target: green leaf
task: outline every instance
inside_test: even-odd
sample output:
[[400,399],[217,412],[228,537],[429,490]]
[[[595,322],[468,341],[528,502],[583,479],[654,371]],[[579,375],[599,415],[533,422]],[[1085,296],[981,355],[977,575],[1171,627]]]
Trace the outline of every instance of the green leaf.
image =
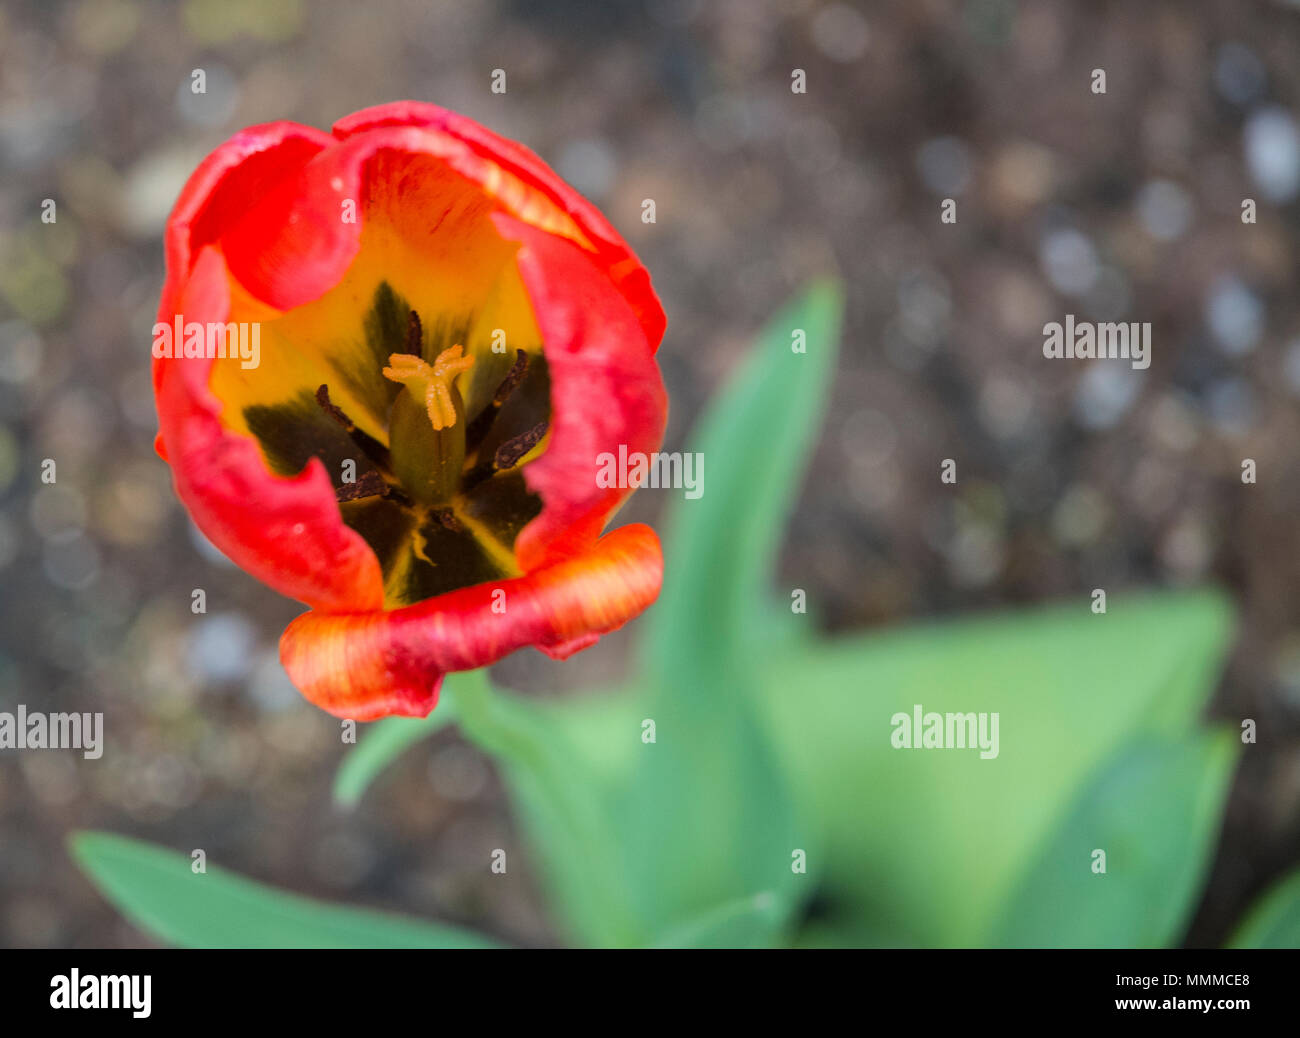
[[[1180,739],[1140,738],[1115,754],[1082,789],[1069,811],[1033,857],[1005,903],[992,935],[992,944],[1005,947],[1160,948],[1175,944],[1185,926],[1208,870],[1239,745],[1227,731]],[[1094,853],[1105,851],[1105,873],[1094,872]]]
[[[763,697],[785,769],[794,777],[803,809],[817,819],[826,839],[825,899],[849,930],[880,935],[883,944],[929,946],[980,944],[1021,869],[1057,825],[1084,783],[1107,758],[1138,734],[1190,734],[1214,685],[1231,632],[1231,610],[1222,595],[1203,593],[1110,596],[1108,614],[1093,615],[1086,597],[1067,605],[914,626],[831,642],[805,652],[778,654],[763,662]],[[996,712],[1000,715],[999,756],[985,761],[974,751],[893,749],[891,717],[916,705],[937,712]]]
[[[642,685],[648,689],[644,717],[656,725],[656,741],[635,748],[635,768],[615,810],[619,843],[628,848],[627,887],[643,927],[660,934],[688,925],[714,906],[772,893],[780,910],[771,913],[764,939],[775,940],[784,916],[813,891],[812,875],[792,872],[792,858],[801,853],[817,868],[817,833],[797,811],[790,783],[756,710],[756,649],[790,644],[791,616],[787,605],[778,626],[769,584],[784,527],[799,490],[806,457],[820,430],[826,392],[835,363],[843,304],[839,285],[825,280],[810,287],[769,321],[745,366],[709,408],[692,437],[692,447],[704,458],[706,477],[701,498],[676,502],[668,527],[664,591],[651,616],[642,658]],[[792,348],[799,334],[802,353]]]
[[[400,717],[387,718],[368,726],[362,739],[344,758],[335,777],[333,792],[336,803],[347,808],[354,807],[377,776],[407,749],[455,721],[454,699],[441,695],[438,705],[427,717],[421,719]],[[444,684],[453,684],[458,675],[450,673],[444,680]]]
[[[567,929],[589,943],[641,946],[697,925],[720,905],[750,903],[761,894],[771,898],[769,911],[752,913],[747,925],[756,944],[773,941],[792,908],[813,889],[811,875],[792,873],[792,854],[803,850],[815,863],[815,834],[797,817],[789,781],[755,712],[751,644],[773,644],[773,602],[766,585],[807,452],[818,433],[824,394],[835,361],[842,301],[839,286],[825,281],[813,286],[769,323],[745,368],[703,418],[694,445],[706,461],[703,497],[676,502],[665,554],[667,567],[662,598],[648,618],[648,639],[629,703],[526,704],[510,696],[475,696],[474,723],[465,709],[463,730],[500,760]],[[807,352],[792,352],[793,330],[803,331]],[[642,741],[645,719],[658,726],[655,742]]]
[[542,880],[565,931],[581,943],[602,946],[631,946],[640,943],[640,930],[631,916],[622,846],[613,834],[613,807],[609,797],[610,778],[600,770],[600,753],[584,754],[591,744],[576,743],[563,722],[541,706],[493,689],[485,671],[476,671],[455,686],[454,693],[464,735],[494,757],[502,772],[525,830],[542,864]]
[[1300,948],[1300,871],[1296,871],[1269,889],[1255,904],[1229,943],[1233,948],[1256,948],[1291,949]]
[[[563,929],[578,943],[631,948],[653,944],[695,925],[720,903],[744,903],[761,894],[773,895],[767,911],[755,913],[748,926],[766,938],[745,943],[771,943],[794,906],[815,884],[815,837],[794,820],[792,800],[766,736],[747,713],[731,708],[729,721],[717,728],[680,727],[669,712],[650,708],[660,697],[631,693],[535,702],[500,692],[490,695],[490,733],[477,720],[475,708],[463,709],[465,734],[496,757],[538,862],[550,906],[557,911]],[[806,875],[791,872],[792,850],[807,849],[814,864]],[[656,742],[642,742],[643,720],[657,719]]]
[[474,932],[374,911],[332,905],[278,890],[208,864],[206,873],[194,874],[188,857],[148,843],[108,833],[87,831],[74,834],[68,842],[72,856],[102,894],[135,925],[166,943],[188,947],[213,948],[479,948],[496,947],[495,942]]
[[[805,460],[820,430],[827,388],[836,363],[843,301],[838,283],[821,280],[771,318],[744,368],[710,406],[690,440],[705,460],[703,494],[695,500],[676,500],[666,525],[665,552],[667,571],[660,600],[648,617],[648,639],[644,646],[646,670],[663,675],[669,683],[689,684],[701,667],[719,658],[735,658],[770,637],[772,619],[770,581],[781,538],[798,493]],[[806,353],[792,351],[792,332],[799,328],[806,336]]]
[[651,947],[658,948],[750,948],[766,946],[773,929],[781,925],[787,914],[779,904],[776,896],[771,892],[764,892],[757,895],[746,897],[718,907],[662,935]]
[[[818,861],[818,834],[798,815],[788,779],[765,731],[735,695],[724,696],[718,686],[699,681],[679,694],[661,694],[647,707],[646,718],[656,722],[656,742],[632,746],[639,759],[624,795],[616,800],[617,839],[627,849],[626,886],[645,933],[652,938],[687,924],[718,904],[771,892],[779,909],[764,917],[772,922],[767,936],[774,941],[784,914],[813,893]],[[805,872],[793,872],[796,852],[810,864]],[[685,702],[686,693],[697,697],[694,705]]]

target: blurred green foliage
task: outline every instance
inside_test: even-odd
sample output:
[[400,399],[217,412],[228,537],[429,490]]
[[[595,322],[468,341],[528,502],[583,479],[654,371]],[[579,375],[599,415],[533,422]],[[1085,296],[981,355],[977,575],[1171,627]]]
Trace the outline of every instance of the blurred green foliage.
[[1239,930],[1230,941],[1230,946],[1245,948],[1300,948],[1300,870],[1278,883],[1264,895],[1247,915]]
[[356,805],[373,780],[401,753],[455,721],[456,715],[454,700],[448,697],[439,702],[438,708],[422,719],[395,717],[385,719],[371,726],[366,736],[346,758],[336,774],[334,785],[334,798],[342,806],[350,808]]
[[446,948],[491,947],[493,942],[473,932],[377,912],[333,906],[259,884],[205,863],[204,872],[194,872],[192,860],[185,855],[108,833],[81,832],[69,840],[71,854],[103,894],[136,926],[171,944],[187,947],[220,948],[327,948],[331,947]]
[[[1198,719],[1218,676],[1233,626],[1230,607],[1216,592],[1111,596],[1108,613],[1092,614],[1089,601],[838,639],[823,639],[769,587],[775,556],[820,419],[835,360],[842,306],[838,285],[817,283],[772,319],[751,359],[703,419],[694,444],[709,465],[708,495],[678,502],[666,535],[667,573],[662,598],[646,619],[636,674],[624,687],[574,699],[538,703],[491,687],[484,673],[451,675],[430,721],[390,720],[374,727],[344,766],[335,791],[341,803],[355,803],[386,762],[449,720],[496,761],[532,847],[556,922],[573,943],[609,946],[915,945],[920,946],[1162,946],[1179,942],[1207,873],[1239,744],[1232,733],[1205,728]],[[231,887],[191,884],[185,859],[98,836],[78,838],[78,860],[131,919],[166,941],[215,944],[231,936],[215,924],[234,915]],[[999,754],[894,749],[890,718],[918,704],[927,711],[996,712],[1001,718]],[[338,911],[285,895],[280,943],[464,945],[456,930],[327,927]],[[1297,944],[1300,890],[1292,881],[1260,906],[1237,942]]]

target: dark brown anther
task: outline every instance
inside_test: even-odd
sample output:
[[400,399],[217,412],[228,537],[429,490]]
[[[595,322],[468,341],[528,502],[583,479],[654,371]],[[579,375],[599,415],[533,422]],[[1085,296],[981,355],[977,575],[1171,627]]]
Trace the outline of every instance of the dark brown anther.
[[525,432],[506,441],[497,448],[494,457],[494,467],[499,471],[512,468],[544,437],[549,424],[544,420]]
[[467,451],[473,451],[483,441],[505,402],[523,381],[529,365],[527,352],[518,349],[511,368],[495,392],[492,400],[469,424],[466,434]]
[[316,394],[316,399],[319,405],[327,414],[347,431],[351,433],[355,426],[345,412],[332,403],[326,383],[318,387]]
[[495,392],[492,403],[499,408],[522,382],[526,374],[528,366],[528,356],[524,350],[517,350],[515,359],[510,370]]
[[454,532],[463,532],[464,527],[450,507],[433,509],[430,513],[430,518],[444,528]]
[[408,326],[405,352],[416,357],[422,357],[422,324],[416,311],[410,310],[408,317]]
[[387,484],[377,472],[366,472],[353,482],[344,484],[336,490],[336,498],[341,503],[369,497],[385,495],[389,488]]
[[315,393],[316,401],[323,411],[345,430],[354,443],[370,461],[385,472],[390,470],[390,457],[388,449],[381,443],[358,428],[345,412],[334,404],[330,398],[327,385],[322,384]]
[[413,500],[400,488],[389,484],[382,475],[376,472],[368,472],[363,474],[353,483],[343,485],[336,489],[336,500],[340,503],[373,498],[383,498],[407,508],[413,507]]

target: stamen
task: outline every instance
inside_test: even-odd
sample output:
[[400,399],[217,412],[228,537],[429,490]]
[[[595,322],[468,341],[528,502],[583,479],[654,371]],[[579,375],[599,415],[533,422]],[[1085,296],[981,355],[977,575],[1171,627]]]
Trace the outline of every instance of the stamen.
[[497,470],[504,470],[514,467],[525,454],[541,441],[548,428],[548,421],[542,421],[525,432],[506,441],[497,448],[494,457],[494,465]]
[[[391,354],[388,366],[382,369],[385,377],[406,387],[416,398],[424,403],[432,427],[438,431],[455,426],[457,418],[456,411],[451,395],[451,389],[456,377],[473,367],[474,358],[463,356],[463,346],[458,344],[440,353],[431,365],[420,357],[410,354]],[[418,337],[419,321],[413,312],[410,327]]]
[[331,401],[327,385],[322,383],[314,396],[322,410],[345,430],[356,445],[369,460],[382,470],[386,472],[390,470],[390,452],[382,443],[358,428],[346,413]]
[[522,433],[505,441],[499,445],[490,460],[481,460],[464,474],[462,481],[462,490],[469,492],[497,473],[514,467],[544,436],[549,426],[549,421],[543,421]]
[[384,498],[409,509],[414,502],[401,488],[388,483],[380,473],[368,472],[361,475],[355,482],[336,487],[336,500],[341,503],[372,498]]
[[523,350],[517,350],[515,359],[510,370],[495,392],[493,402],[498,407],[503,404],[523,380],[528,368],[528,354]]
[[430,518],[446,529],[455,532],[462,532],[465,528],[456,515],[453,509],[449,507],[431,509]]
[[352,483],[345,483],[336,490],[336,498],[340,503],[384,494],[388,488],[387,484],[379,474],[374,472],[368,472],[363,474]]
[[414,310],[409,310],[408,321],[406,352],[417,357],[423,357],[422,332],[422,325],[418,313]]
[[469,424],[466,434],[467,451],[475,450],[483,441],[499,413],[501,408],[523,381],[529,366],[528,355],[524,350],[518,350],[511,368],[496,390],[492,399]]

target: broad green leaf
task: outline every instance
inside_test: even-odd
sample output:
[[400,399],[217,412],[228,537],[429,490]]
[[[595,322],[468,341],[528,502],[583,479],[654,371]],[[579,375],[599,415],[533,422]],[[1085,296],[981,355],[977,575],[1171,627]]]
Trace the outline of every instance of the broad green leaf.
[[[745,366],[707,410],[691,438],[691,449],[702,454],[704,465],[703,494],[696,500],[676,500],[666,525],[665,552],[667,571],[660,600],[649,616],[645,651],[647,670],[665,675],[669,683],[689,683],[703,666],[721,655],[734,657],[770,634],[772,616],[769,582],[785,525],[800,490],[805,460],[820,431],[827,386],[836,361],[843,300],[838,283],[824,280],[813,285],[769,320]],[[805,353],[793,351],[795,331],[803,332]]]
[[1273,886],[1257,901],[1229,943],[1230,948],[1300,949],[1300,871],[1296,871]]
[[[333,788],[334,798],[339,805],[350,808],[356,805],[374,779],[407,749],[455,721],[454,699],[441,695],[437,707],[425,718],[390,717],[369,725],[355,747],[345,756],[336,774]],[[444,685],[453,685],[460,675],[450,674],[444,680]]]
[[[990,936],[992,944],[1003,947],[1159,948],[1175,944],[1187,922],[1208,870],[1239,745],[1228,731],[1179,738],[1142,737],[1120,750],[1086,783],[1060,823],[1034,855],[1007,898]],[[1104,874],[1094,855],[1104,851]]]
[[[749,925],[774,940],[792,906],[815,888],[815,836],[794,819],[792,799],[767,737],[749,714],[732,704],[720,723],[693,727],[690,714],[670,711],[657,696],[631,692],[616,696],[584,697],[535,703],[500,693],[493,698],[494,723],[526,734],[535,749],[508,749],[465,722],[465,733],[496,756],[540,864],[545,884],[567,932],[581,943],[626,946],[651,945],[694,924],[721,903],[744,903],[765,891],[774,895],[768,911],[755,914]],[[813,864],[806,875],[792,873],[792,850],[806,850]],[[656,722],[655,742],[643,742],[643,721]]]
[[[1020,871],[1075,800],[1079,788],[1108,757],[1137,734],[1190,734],[1214,686],[1231,629],[1231,611],[1221,595],[1202,593],[1111,596],[1108,614],[1093,615],[1087,597],[1068,605],[922,625],[830,642],[804,652],[777,654],[762,669],[770,727],[805,810],[812,813],[825,835],[825,898],[850,930],[881,934],[883,944],[925,946],[978,945]],[[999,755],[986,761],[977,751],[893,749],[891,717],[918,704],[926,711],[999,713]]]
[[[690,444],[704,459],[706,477],[700,499],[676,501],[666,540],[663,596],[651,615],[642,656],[642,678],[649,690],[645,718],[656,724],[656,740],[636,748],[636,767],[615,810],[620,842],[629,849],[627,884],[642,926],[662,936],[720,905],[771,892],[784,913],[812,893],[813,878],[791,869],[795,855],[810,858],[816,871],[816,833],[797,812],[789,779],[756,710],[756,647],[791,643],[774,619],[769,583],[784,527],[798,493],[806,457],[820,430],[826,392],[837,354],[842,298],[837,283],[816,283],[769,321],[745,366],[703,416]],[[783,919],[775,912],[764,939],[774,940]]]
[[[754,706],[750,645],[772,638],[774,609],[766,584],[809,448],[818,434],[824,395],[835,360],[842,303],[839,286],[826,281],[813,286],[770,321],[745,368],[703,418],[692,446],[705,460],[702,498],[676,501],[666,551],[664,593],[649,618],[632,712],[587,703],[529,708],[504,696],[495,700],[491,725],[464,729],[499,757],[569,929],[596,943],[643,945],[692,925],[721,904],[743,903],[768,891],[773,909],[750,919],[764,943],[773,940],[790,909],[812,890],[813,878],[790,868],[795,851],[812,854],[815,834],[797,817],[789,783]],[[658,726],[654,742],[641,739],[645,719]],[[494,738],[494,727],[510,727],[514,738]]]
[[68,842],[73,858],[105,897],[139,928],[172,945],[202,948],[492,948],[496,943],[474,932],[385,913],[328,904],[269,887],[209,864],[205,873],[193,874],[189,857],[151,844],[108,833],[86,831],[74,834]]
[[[787,912],[813,893],[818,862],[818,833],[798,815],[789,781],[765,730],[738,695],[724,695],[719,687],[702,680],[651,701],[645,716],[656,724],[656,742],[634,746],[639,759],[625,795],[616,801],[617,838],[628,851],[626,870],[628,896],[634,900],[645,933],[657,937],[693,920],[719,904],[771,892],[779,909]],[[783,918],[773,911],[768,937],[774,940]],[[807,871],[793,871],[797,860]]]
[[766,946],[774,929],[780,927],[786,916],[775,895],[770,892],[765,892],[723,905],[663,934],[651,947],[660,948],[749,948]]

